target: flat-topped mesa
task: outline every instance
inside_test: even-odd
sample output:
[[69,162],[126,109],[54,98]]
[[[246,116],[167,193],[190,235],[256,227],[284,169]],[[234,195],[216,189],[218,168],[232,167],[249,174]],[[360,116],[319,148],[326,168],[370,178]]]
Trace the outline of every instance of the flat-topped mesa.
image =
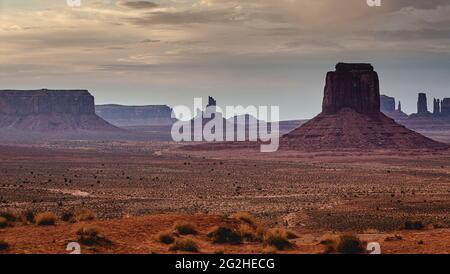
[[394,97],[390,97],[386,95],[381,95],[380,100],[381,106],[381,110],[383,113],[388,112],[392,112],[396,110],[395,107],[395,99]]
[[97,115],[112,124],[118,126],[142,126],[165,125],[169,125],[173,124],[172,114],[172,110],[169,106],[163,105],[128,106],[122,105],[109,104],[107,105],[96,105],[96,111]]
[[0,90],[0,114],[11,115],[23,115],[21,116],[37,114],[71,114],[88,115],[95,114],[94,97],[86,90],[52,90],[42,89],[40,90]]
[[76,131],[80,130],[95,131],[119,131],[119,129],[106,122],[95,114],[95,110],[94,97],[86,90],[52,90],[43,89],[39,90],[0,90],[0,129],[5,130],[40,131],[40,132],[63,131]]
[[327,73],[325,90],[324,95],[322,111],[323,114],[335,114],[344,108],[350,108],[362,114],[372,114],[380,112],[380,103],[379,80],[377,72],[375,72],[373,66],[369,64],[358,63],[354,64],[344,63],[340,63],[336,65],[336,71]]

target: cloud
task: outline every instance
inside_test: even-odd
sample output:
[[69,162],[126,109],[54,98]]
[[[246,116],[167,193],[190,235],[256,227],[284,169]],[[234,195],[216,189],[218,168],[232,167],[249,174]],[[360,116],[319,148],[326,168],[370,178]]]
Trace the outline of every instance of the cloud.
[[425,0],[427,1],[421,0],[390,0],[389,3],[393,8],[399,9],[403,8],[410,7],[418,9],[433,9],[440,6],[444,6],[449,4],[449,0]]
[[221,9],[219,10],[210,10],[188,11],[168,11],[148,12],[142,15],[135,17],[127,18],[126,20],[131,23],[138,25],[175,25],[192,24],[196,23],[199,24],[203,24],[223,22],[229,22],[236,21],[238,18],[232,17],[233,13],[226,9]]
[[157,43],[161,42],[161,40],[155,39],[145,39],[139,42],[142,43]]
[[133,9],[153,9],[159,6],[158,5],[158,4],[148,1],[131,1],[123,0],[118,2],[119,5],[122,6]]

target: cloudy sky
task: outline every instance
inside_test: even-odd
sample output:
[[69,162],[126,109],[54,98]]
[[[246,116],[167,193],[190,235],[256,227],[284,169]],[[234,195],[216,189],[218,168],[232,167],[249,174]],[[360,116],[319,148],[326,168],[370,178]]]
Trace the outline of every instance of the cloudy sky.
[[66,0],[0,0],[0,88],[85,88],[90,90],[98,103],[192,105],[194,96],[215,96],[220,105],[280,105],[282,119],[309,118],[320,112],[325,75],[338,61],[355,62],[372,62],[380,75],[382,92],[400,98],[407,113],[415,111],[418,91],[427,91],[430,98],[450,96],[450,0],[382,0],[382,7],[369,7],[364,0],[163,0],[146,1],[106,0],[81,0],[81,6],[74,8],[67,5]]

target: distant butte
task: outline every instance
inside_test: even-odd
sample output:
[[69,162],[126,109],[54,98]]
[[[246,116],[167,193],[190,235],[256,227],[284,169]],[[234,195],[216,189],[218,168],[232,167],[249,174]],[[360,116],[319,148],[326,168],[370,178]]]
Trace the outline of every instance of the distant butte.
[[0,129],[5,130],[36,131],[42,132],[73,131],[83,130],[90,131],[122,131],[113,126],[95,114],[94,97],[86,90],[54,90],[42,89],[40,90],[0,90]]
[[325,86],[322,113],[297,129],[282,137],[281,149],[297,150],[331,150],[354,149],[360,150],[375,149],[440,149],[447,148],[447,146],[421,135],[398,124],[393,120],[384,115],[380,110],[379,76],[371,64],[358,64],[338,63],[335,71],[328,72]]

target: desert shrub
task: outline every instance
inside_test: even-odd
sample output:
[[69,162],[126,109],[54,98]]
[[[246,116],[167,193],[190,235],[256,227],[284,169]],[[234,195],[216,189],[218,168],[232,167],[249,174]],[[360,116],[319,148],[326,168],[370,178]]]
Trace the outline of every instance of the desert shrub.
[[76,233],[78,237],[78,242],[85,245],[89,246],[93,246],[97,245],[102,246],[108,246],[112,245],[112,241],[111,241],[102,235],[100,233],[98,229],[98,228],[90,226],[84,226],[79,229]]
[[2,211],[4,212],[0,212],[0,217],[6,218],[5,219],[9,222],[15,222],[17,220],[17,216],[13,213],[8,211]]
[[54,213],[50,212],[44,212],[42,213],[38,213],[35,218],[36,224],[40,226],[44,226],[55,225],[56,221],[56,216]]
[[179,238],[181,239],[177,239],[173,245],[171,246],[169,250],[172,251],[177,251],[194,252],[198,252],[199,250],[199,248],[197,244],[193,239],[189,238]]
[[8,222],[6,218],[2,217],[0,217],[0,229],[5,228],[8,226]]
[[251,226],[255,228],[257,227],[257,222],[255,218],[249,213],[245,212],[237,212],[230,217],[237,220],[244,222]]
[[258,240],[258,236],[256,235],[255,230],[254,228],[247,224],[241,224],[238,230],[241,237],[243,239],[247,241],[256,241]]
[[9,249],[10,245],[6,242],[2,240],[0,240],[0,251],[6,250]]
[[86,221],[91,221],[96,219],[96,215],[95,212],[89,209],[85,208],[81,208],[76,210],[75,209],[74,216],[75,221],[79,222]]
[[425,228],[425,225],[420,221],[406,221],[404,225],[404,229],[409,230],[421,230]]
[[73,212],[63,212],[61,216],[61,220],[65,222],[75,222],[75,220]]
[[27,210],[27,211],[22,212],[21,216],[21,220],[24,224],[31,223],[35,223],[35,212],[31,210]]
[[264,244],[270,246],[274,247],[279,250],[283,250],[291,248],[293,245],[289,242],[286,230],[284,229],[277,228],[275,229],[271,229],[267,230],[264,236]]
[[337,251],[340,253],[345,254],[357,254],[362,253],[363,249],[364,250],[362,241],[356,236],[354,235],[341,235],[340,238],[339,243],[337,247]]
[[325,250],[324,253],[328,254],[336,251],[337,245],[336,241],[332,239],[325,239],[320,242],[320,244],[325,246]]
[[174,230],[181,235],[194,235],[198,234],[197,228],[196,227],[193,223],[185,222],[176,222],[174,226]]
[[172,244],[175,240],[172,232],[170,231],[162,231],[164,232],[160,232],[157,236],[158,241],[165,244]]
[[217,226],[213,228],[207,233],[207,237],[211,239],[213,243],[217,243],[219,244],[224,243],[235,244],[239,244],[242,242],[242,238],[239,232],[234,229],[230,227],[222,226]]

